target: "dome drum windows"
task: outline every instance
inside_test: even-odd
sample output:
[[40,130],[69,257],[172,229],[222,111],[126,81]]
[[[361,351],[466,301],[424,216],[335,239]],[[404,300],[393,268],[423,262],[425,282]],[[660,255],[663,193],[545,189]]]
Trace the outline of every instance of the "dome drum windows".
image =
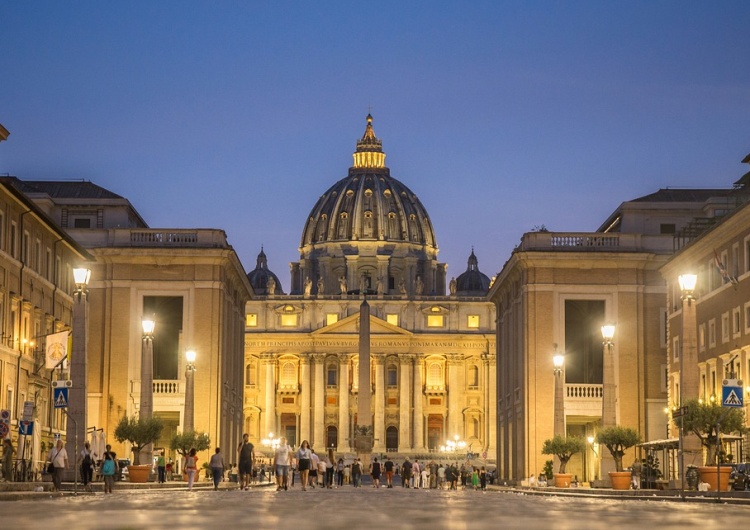
[[281,360],[279,367],[279,374],[278,393],[282,394],[285,393],[298,393],[299,389],[298,382],[298,368],[296,360]]

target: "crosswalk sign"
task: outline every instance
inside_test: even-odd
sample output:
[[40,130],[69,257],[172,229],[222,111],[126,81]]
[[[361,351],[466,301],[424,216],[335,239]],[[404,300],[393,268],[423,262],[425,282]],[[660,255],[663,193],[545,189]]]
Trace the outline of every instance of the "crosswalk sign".
[[68,408],[68,387],[63,387],[61,388],[53,388],[54,394],[53,393],[54,403],[54,408]]
[[723,379],[722,394],[722,406],[725,407],[742,408],[744,404],[743,401],[743,394],[742,381],[735,379]]

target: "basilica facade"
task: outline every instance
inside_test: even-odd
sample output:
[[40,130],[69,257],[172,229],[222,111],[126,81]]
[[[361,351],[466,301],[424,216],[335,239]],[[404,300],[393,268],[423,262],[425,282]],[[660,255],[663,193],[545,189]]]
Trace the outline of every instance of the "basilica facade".
[[[246,304],[244,427],[260,450],[264,439],[283,435],[295,446],[307,439],[315,449],[332,448],[344,453],[353,451],[359,392],[370,392],[375,452],[395,452],[412,455],[438,451],[447,439],[466,441],[466,453],[495,455],[496,364],[495,359],[495,307],[486,298],[491,280],[479,270],[477,258],[472,249],[465,272],[447,282],[447,265],[438,261],[438,247],[430,216],[414,192],[389,174],[380,138],[376,138],[369,114],[364,136],[357,142],[353,165],[345,176],[321,195],[303,224],[299,261],[291,264],[290,294],[284,293],[280,280],[268,267],[268,258],[261,249],[255,268],[247,275],[255,295]],[[370,307],[371,388],[360,388],[358,377],[360,306],[365,299]]]

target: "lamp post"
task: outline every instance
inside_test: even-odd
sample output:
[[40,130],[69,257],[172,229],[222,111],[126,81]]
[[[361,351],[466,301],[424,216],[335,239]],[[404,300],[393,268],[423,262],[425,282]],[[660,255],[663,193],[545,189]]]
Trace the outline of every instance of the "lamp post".
[[195,366],[196,352],[192,350],[188,350],[186,353],[186,358],[187,362],[185,375],[186,377],[185,404],[185,411],[184,432],[190,431],[194,431],[194,375],[196,370]]
[[565,422],[564,397],[564,355],[556,353],[553,357],[553,362],[554,368],[553,372],[555,377],[554,400],[554,435],[565,437],[566,433]]
[[[594,475],[594,480],[598,480],[598,475],[596,474],[597,464],[596,460],[598,459],[598,454],[596,448],[595,441],[595,437],[591,435],[587,436],[587,441],[594,455],[594,459],[593,466],[590,466],[595,470]],[[587,469],[587,473],[589,473],[589,469]]]
[[[91,275],[90,269],[84,268],[74,268],[73,273],[76,289],[73,299],[72,324],[72,349],[70,359],[70,377],[72,386],[68,402],[68,414],[72,421],[68,421],[66,428],[67,451],[68,455],[75,455],[73,472],[76,477],[79,471],[78,459],[79,453],[78,442],[85,440],[87,423],[87,353],[86,349],[88,334],[88,306],[87,302],[88,292],[87,288]],[[77,490],[77,478],[75,482]]]
[[[697,363],[696,318],[696,308],[692,303],[697,282],[697,275],[690,273],[679,275],[678,281],[681,292],[682,310],[682,334],[681,351],[676,352],[679,356],[679,404],[681,408],[685,406],[686,400],[697,397],[699,388],[699,377],[696,369]],[[679,448],[679,471],[681,483],[681,490],[684,497],[685,479],[685,451],[689,452],[693,456],[701,450],[700,442],[695,435],[685,435],[681,420]],[[682,418],[683,409],[680,413]]]
[[465,450],[467,446],[466,442],[460,439],[459,435],[455,434],[453,440],[446,440],[445,445],[441,445],[440,451],[446,454],[454,454],[458,455]]
[[[603,429],[615,426],[617,422],[616,397],[616,390],[613,348],[614,344],[612,340],[614,336],[616,328],[614,324],[603,324],[601,328],[603,343],[603,373],[602,396],[602,420],[601,424]],[[600,459],[601,465],[600,475],[607,485],[609,484],[609,472],[615,471],[616,467],[613,456],[607,454],[603,454]]]
[[[153,338],[155,326],[155,322],[153,318],[144,318],[142,321],[142,329],[143,333],[142,340],[141,379],[140,406],[139,413],[141,419],[150,419],[153,415]],[[148,444],[141,453],[142,454],[141,461],[151,465],[152,444]]]

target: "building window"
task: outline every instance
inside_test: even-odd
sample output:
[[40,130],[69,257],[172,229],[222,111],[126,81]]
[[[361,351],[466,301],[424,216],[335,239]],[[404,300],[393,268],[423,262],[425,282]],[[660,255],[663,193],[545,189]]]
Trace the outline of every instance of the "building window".
[[400,325],[399,324],[399,314],[390,313],[386,315],[386,321],[390,324],[396,326]]
[[468,377],[468,383],[469,388],[478,388],[479,384],[479,368],[475,365],[469,366]]
[[281,314],[281,327],[296,327],[298,320],[298,314]]
[[327,367],[327,386],[332,387],[337,387],[337,368],[335,364],[329,364]]
[[31,265],[30,260],[30,237],[28,231],[24,231],[23,235],[22,250],[23,255],[22,256],[22,261],[25,265],[29,266]]
[[698,341],[699,351],[705,351],[706,347],[706,324],[701,324],[698,329]]
[[327,313],[326,316],[326,325],[329,326],[338,322],[339,317],[337,313]]
[[86,229],[91,228],[91,219],[89,218],[75,218],[73,224],[73,228],[75,228]]
[[17,225],[15,221],[11,221],[10,239],[9,250],[12,257],[17,259],[18,255],[17,252],[18,240],[18,229]]
[[738,338],[741,334],[741,310],[738,306],[732,310],[732,334],[733,338]]
[[675,361],[679,359],[680,351],[680,346],[679,337],[674,337],[673,340],[673,357]]
[[716,346],[716,323],[715,319],[711,319],[708,324],[708,338],[709,343],[708,345],[710,349]]
[[745,334],[750,334],[750,302],[748,302],[744,305],[745,313],[745,328],[744,330]]
[[387,387],[397,387],[397,376],[398,374],[396,365],[389,365],[387,369]]
[[670,224],[662,223],[664,224],[660,224],[660,233],[663,234],[675,234],[676,230],[676,225],[674,224]]
[[444,315],[427,315],[427,326],[433,328],[444,327]]
[[468,315],[467,324],[468,328],[474,329],[478,329],[480,327],[479,324],[479,315]]
[[427,386],[430,387],[435,388],[443,386],[443,374],[442,367],[440,363],[433,363],[429,365],[427,373]]
[[296,367],[294,363],[290,362],[286,362],[282,367],[281,374],[281,386],[286,387],[294,387],[297,383],[297,378]]
[[246,315],[246,327],[256,327],[257,325],[257,314],[251,313]]
[[730,337],[730,329],[729,312],[722,314],[721,321],[721,331],[722,343],[728,342]]

